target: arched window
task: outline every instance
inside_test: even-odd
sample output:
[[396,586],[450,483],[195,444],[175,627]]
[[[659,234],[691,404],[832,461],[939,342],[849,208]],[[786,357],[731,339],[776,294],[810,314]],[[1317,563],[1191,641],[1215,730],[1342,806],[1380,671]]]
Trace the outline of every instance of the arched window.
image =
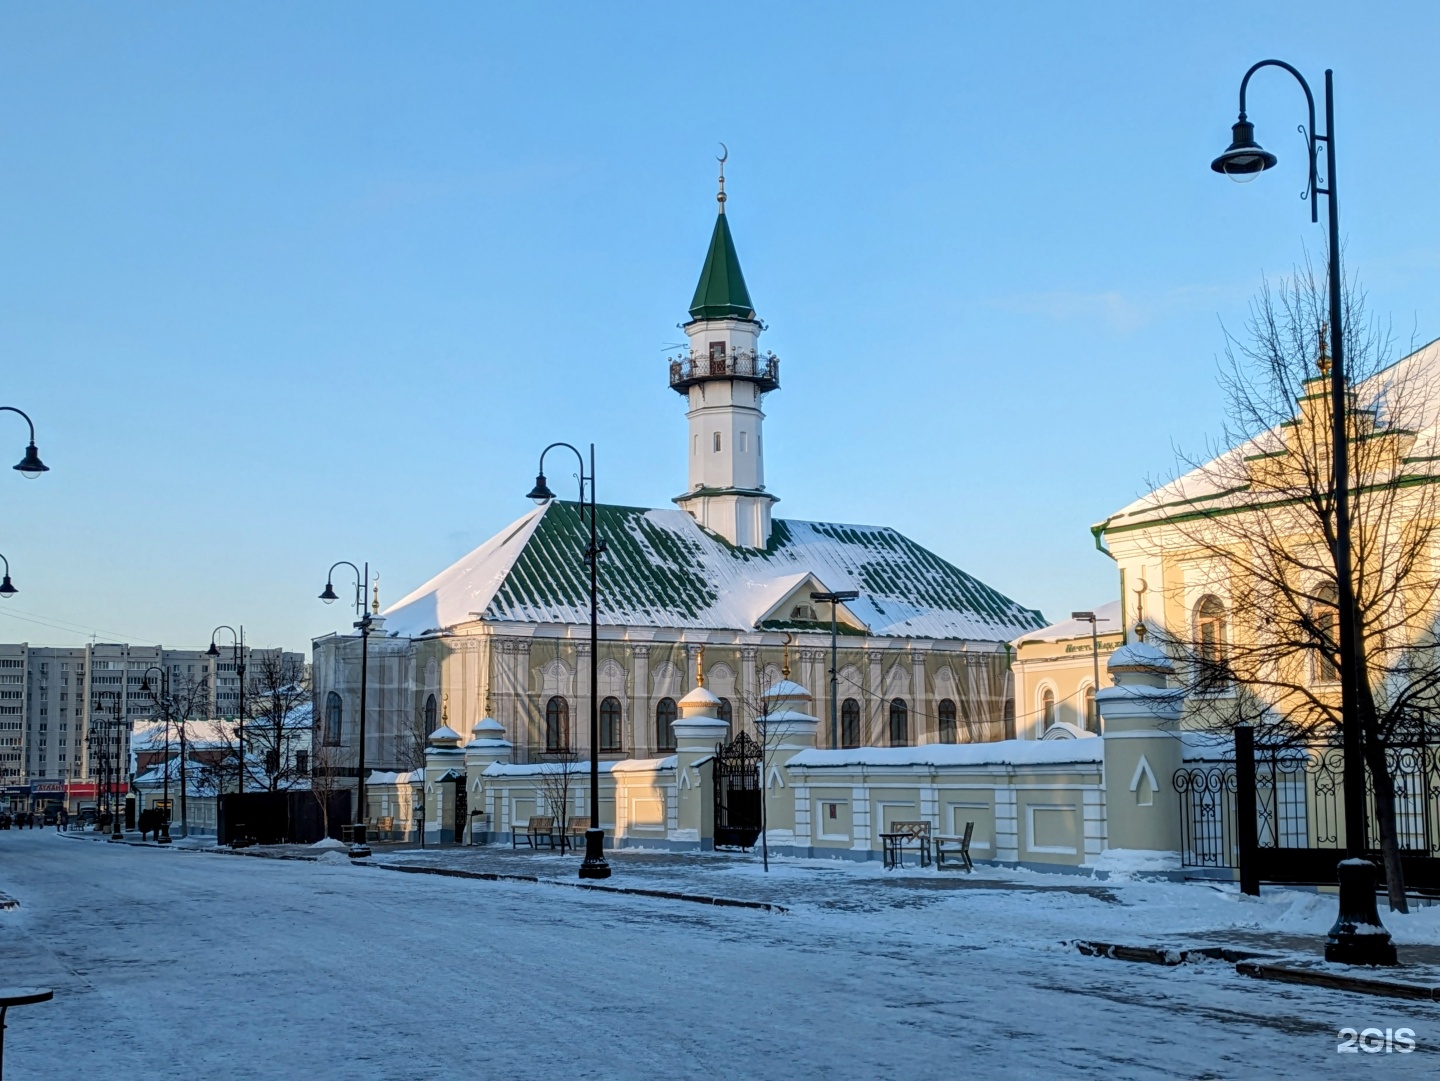
[[675,700],[669,697],[664,697],[656,704],[655,717],[656,726],[655,737],[656,751],[673,751],[676,747],[674,731],[672,725],[677,717],[677,708]]
[[717,715],[719,719],[724,721],[733,729],[733,711],[731,701],[725,697],[720,697],[718,700]]
[[427,735],[432,732],[438,727],[437,720],[437,705],[435,696],[431,694],[427,698],[424,708],[425,731]]
[[332,691],[327,694],[324,733],[324,744],[337,747],[342,742],[343,704],[340,696],[336,691]]
[[610,753],[620,752],[622,748],[621,729],[622,710],[620,701],[611,695],[602,700],[599,712],[600,734],[600,751]]
[[1225,611],[1223,603],[1214,595],[1206,595],[1195,608],[1195,617],[1197,648],[1199,655],[1204,662],[1211,665],[1217,665],[1222,662],[1224,655],[1225,633]]
[[1047,686],[1043,691],[1041,703],[1041,711],[1042,731],[1046,730],[1056,722],[1056,702],[1054,690]]
[[901,698],[895,698],[890,702],[889,713],[890,740],[891,746],[905,746],[909,745],[908,720],[908,706],[905,700]]
[[939,740],[943,743],[957,743],[957,714],[956,705],[953,700],[947,698],[941,700],[938,707]]
[[858,701],[852,698],[846,698],[843,702],[841,708],[841,738],[842,746],[848,748],[855,748],[860,746],[860,707]]
[[563,752],[569,750],[569,711],[568,702],[564,697],[556,695],[548,700],[545,709],[545,751],[551,753]]
[[1086,687],[1083,698],[1084,726],[1088,731],[1099,732],[1098,720],[1096,709],[1096,691],[1094,685]]
[[1318,638],[1314,674],[1315,681],[1322,683],[1338,682],[1339,674],[1335,661],[1338,645],[1337,591],[1334,586],[1325,585],[1318,592],[1314,612],[1314,620]]

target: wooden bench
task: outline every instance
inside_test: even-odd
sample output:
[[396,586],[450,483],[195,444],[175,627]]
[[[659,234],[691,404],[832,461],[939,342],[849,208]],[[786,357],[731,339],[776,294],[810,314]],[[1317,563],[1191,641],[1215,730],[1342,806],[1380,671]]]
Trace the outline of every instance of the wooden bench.
[[906,846],[914,845],[919,850],[921,867],[929,866],[930,858],[931,824],[926,821],[896,821],[891,824],[890,832],[881,832],[885,869],[903,867],[903,856]]
[[375,819],[375,827],[378,832],[388,835],[393,832],[394,826],[394,820],[393,816],[383,816]]
[[579,848],[585,834],[590,829],[590,818],[586,816],[571,816],[568,820],[565,828],[561,836],[561,843],[562,851],[567,848]]
[[973,865],[969,852],[974,822],[967,822],[962,836],[946,835],[937,835],[932,838],[937,869],[944,868],[947,856],[954,860],[958,859],[967,873],[973,871]]
[[537,849],[542,840],[553,850],[555,846],[554,818],[550,816],[538,816],[532,815],[523,829],[512,826],[512,850],[518,847],[519,842],[523,841],[533,849]]

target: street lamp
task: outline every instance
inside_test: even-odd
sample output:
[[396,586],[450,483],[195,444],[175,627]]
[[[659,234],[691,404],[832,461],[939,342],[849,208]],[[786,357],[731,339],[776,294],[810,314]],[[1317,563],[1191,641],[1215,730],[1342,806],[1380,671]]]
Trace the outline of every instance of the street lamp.
[[14,596],[18,591],[16,587],[12,583],[9,571],[8,560],[9,559],[0,554],[0,561],[3,561],[4,567],[3,580],[0,580],[0,599],[8,600]]
[[599,806],[599,770],[598,643],[597,569],[599,556],[607,549],[605,542],[596,538],[596,513],[594,445],[589,448],[589,473],[587,477],[585,458],[578,449],[568,443],[556,442],[542,450],[535,486],[527,496],[538,505],[545,505],[556,497],[547,485],[544,470],[545,455],[552,449],[563,446],[575,453],[580,466],[578,477],[582,512],[588,511],[589,527],[589,543],[584,555],[589,567],[590,644],[590,826],[586,832],[586,853],[579,870],[579,877],[601,879],[610,877],[613,871],[604,856],[604,832],[600,825]]
[[[112,818],[111,841],[123,841],[114,790],[120,774],[119,764],[122,741],[120,734],[124,713],[121,696],[115,691],[104,690],[97,693],[94,707],[96,714],[104,714],[104,701],[107,696],[111,699],[112,719],[106,726],[113,734],[113,740],[109,735],[105,739],[105,752],[102,762],[103,783],[106,791],[106,806]],[[112,741],[114,745],[113,759],[110,752]]]
[[[207,654],[210,658],[219,658],[220,651],[215,638],[221,630],[228,630],[232,636],[232,657],[239,679],[239,689],[237,739],[239,760],[238,767],[239,778],[237,788],[238,793],[243,794],[245,790],[245,777],[246,767],[244,738],[245,652],[243,624],[238,633],[228,625],[221,625],[214,630]],[[216,683],[218,689],[218,676]]]
[[30,437],[25,453],[21,461],[13,467],[28,479],[35,479],[49,469],[39,458],[35,441],[34,425],[30,418],[20,409],[9,406],[0,406],[0,411],[7,411],[16,413],[24,419],[29,427]]
[[[1105,617],[1099,617],[1092,611],[1077,611],[1072,613],[1073,620],[1089,623],[1091,628],[1092,646],[1092,654],[1094,669],[1094,680],[1093,685],[1097,695],[1100,689],[1100,680],[1098,658],[1098,632],[1097,625],[1098,621],[1110,621]],[[1097,734],[1099,734],[1099,722],[1098,711],[1096,711],[1093,720]],[[1086,722],[1092,720],[1087,709]]]
[[[162,796],[163,810],[161,821],[161,832],[157,839],[157,844],[170,844],[170,806],[169,787],[170,765],[170,705],[169,674],[165,669],[158,666],[149,666],[142,675],[142,690],[149,694],[153,702],[160,706],[165,727],[164,758],[162,769],[163,792]],[[159,673],[160,691],[158,697],[149,680],[149,674],[153,671]]]
[[829,671],[830,677],[830,745],[833,749],[839,746],[837,715],[838,680],[837,663],[837,604],[859,598],[859,591],[851,591],[811,591],[810,596],[813,601],[830,603],[831,609],[831,662]]
[[[1295,66],[1272,58],[1254,64],[1243,76],[1239,92],[1239,117],[1232,129],[1232,144],[1210,164],[1213,170],[1244,182],[1277,164],[1277,157],[1259,146],[1246,113],[1246,94],[1251,76],[1264,67],[1276,67],[1291,73],[1304,91],[1308,111],[1307,146],[1308,194],[1313,222],[1318,221],[1318,195],[1327,196],[1328,224],[1328,260],[1332,474],[1335,505],[1334,556],[1336,575],[1343,742],[1344,807],[1347,858],[1339,868],[1340,914],[1329,933],[1325,953],[1327,960],[1358,964],[1396,964],[1395,949],[1388,933],[1356,933],[1381,927],[1375,903],[1376,868],[1366,857],[1365,771],[1360,730],[1358,620],[1352,571],[1346,384],[1334,130],[1333,71],[1325,70],[1325,134],[1317,134],[1314,96],[1308,83]],[[1325,143],[1325,188],[1320,188],[1317,161],[1321,142]]]
[[365,778],[365,754],[367,687],[368,679],[368,638],[371,625],[371,616],[365,605],[364,588],[369,576],[367,561],[363,571],[349,561],[338,561],[327,571],[327,582],[319,598],[328,605],[339,599],[333,587],[333,571],[340,566],[348,566],[356,575],[355,609],[360,618],[352,625],[360,631],[362,646],[358,739],[357,794],[358,809],[354,811],[359,829],[358,838],[353,840],[349,852],[350,858],[363,858],[372,855],[365,838],[366,805]]

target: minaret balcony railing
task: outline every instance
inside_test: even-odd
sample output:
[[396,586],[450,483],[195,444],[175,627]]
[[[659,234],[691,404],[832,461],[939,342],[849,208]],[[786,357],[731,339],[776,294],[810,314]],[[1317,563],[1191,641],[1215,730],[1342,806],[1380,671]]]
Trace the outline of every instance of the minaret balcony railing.
[[692,353],[687,356],[670,358],[670,386],[679,393],[686,393],[691,386],[711,380],[726,379],[740,379],[755,382],[762,394],[779,388],[779,358],[772,353],[760,354],[755,351],[735,350],[723,354],[704,355]]

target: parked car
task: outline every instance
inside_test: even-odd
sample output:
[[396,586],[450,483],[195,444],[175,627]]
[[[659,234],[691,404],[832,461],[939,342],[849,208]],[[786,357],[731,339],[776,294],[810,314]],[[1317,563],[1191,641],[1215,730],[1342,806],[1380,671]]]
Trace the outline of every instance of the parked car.
[[47,826],[52,826],[57,824],[59,820],[60,804],[51,803],[46,805],[42,813],[42,825]]

